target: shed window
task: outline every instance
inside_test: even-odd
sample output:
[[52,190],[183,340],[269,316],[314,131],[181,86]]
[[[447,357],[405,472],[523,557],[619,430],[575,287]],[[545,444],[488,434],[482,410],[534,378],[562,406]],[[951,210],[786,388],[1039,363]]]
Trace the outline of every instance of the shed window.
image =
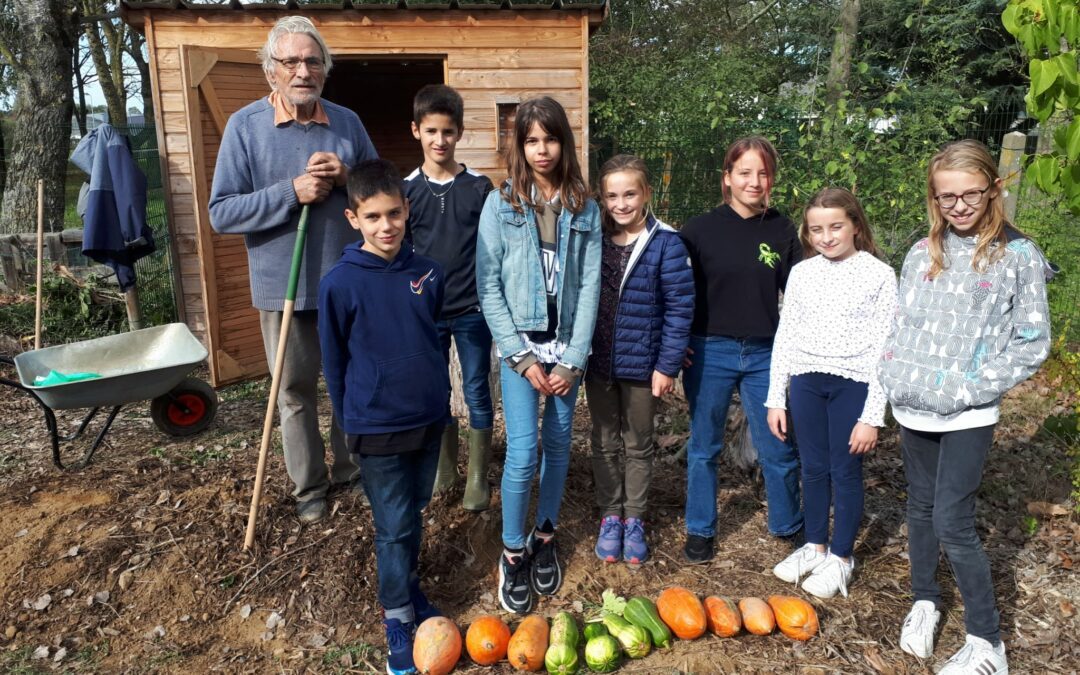
[[498,133],[497,148],[499,152],[505,154],[511,146],[514,130],[514,124],[519,102],[497,103],[498,125]]

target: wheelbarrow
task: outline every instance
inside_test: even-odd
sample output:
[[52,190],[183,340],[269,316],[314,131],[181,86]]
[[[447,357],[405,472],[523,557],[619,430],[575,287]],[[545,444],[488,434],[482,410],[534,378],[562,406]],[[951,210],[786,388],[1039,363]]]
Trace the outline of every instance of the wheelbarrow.
[[[123,405],[150,398],[151,418],[160,430],[172,436],[187,436],[205,430],[213,421],[218,403],[216,392],[204,381],[187,375],[207,357],[207,351],[183,323],[174,323],[100,338],[24,352],[12,358],[0,356],[0,362],[13,366],[18,374],[18,381],[0,377],[0,383],[24,391],[33,397],[43,409],[52,447],[53,463],[60,469],[83,467],[89,463]],[[72,441],[82,436],[100,409],[110,409],[104,423],[92,444],[78,461],[66,466],[61,458],[60,443]],[[91,408],[72,434],[60,436],[54,410]],[[48,385],[35,383],[53,373],[95,373],[101,377]]]

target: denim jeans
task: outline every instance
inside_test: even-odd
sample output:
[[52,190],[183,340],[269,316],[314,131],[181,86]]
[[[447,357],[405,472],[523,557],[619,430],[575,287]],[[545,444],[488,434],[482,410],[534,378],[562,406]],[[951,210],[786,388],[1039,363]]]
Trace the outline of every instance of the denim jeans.
[[375,526],[375,541],[379,603],[386,609],[400,608],[410,603],[409,582],[417,571],[423,525],[421,512],[431,499],[439,451],[437,442],[426,448],[410,452],[386,455],[356,454],[361,468],[361,479],[370,504]]
[[787,536],[797,532],[804,526],[799,493],[799,463],[794,447],[773,437],[768,428],[764,403],[767,396],[772,345],[772,339],[692,336],[690,342],[692,365],[684,371],[684,387],[690,408],[691,428],[688,450],[686,525],[688,534],[706,537],[715,536],[717,517],[717,464],[723,445],[728,410],[734,389],[738,388],[763,474],[768,503],[767,516],[768,532],[774,536]]
[[901,440],[905,472],[908,482],[907,516],[912,588],[915,601],[928,600],[940,606],[941,592],[936,579],[940,550],[944,550],[963,601],[966,632],[996,644],[1000,641],[1000,619],[994,597],[989,562],[975,527],[975,504],[986,458],[992,443],[995,425],[940,433],[917,431],[901,427]]
[[[868,385],[831,374],[809,373],[792,377],[790,384],[790,406],[801,465],[805,515],[805,536],[808,543],[829,545],[829,550],[837,556],[846,558],[851,556],[863,513],[864,501],[862,455],[851,454],[849,444],[852,431],[862,412],[867,395]],[[833,510],[834,526],[831,541],[829,535],[829,519],[830,505]]]
[[[506,548],[517,549],[524,547],[527,534],[525,524],[529,508],[532,481],[536,473],[540,393],[527,380],[503,363],[501,369],[502,399],[507,437],[502,482],[503,543]],[[540,488],[535,520],[537,527],[549,519],[553,526],[557,524],[569,462],[573,416],[580,381],[579,377],[564,396],[548,396],[545,401],[541,439],[543,452],[540,467]]]
[[[449,367],[452,335],[456,347],[462,374],[462,389],[469,412],[469,425],[475,429],[490,429],[493,425],[493,408],[490,391],[489,378],[492,337],[483,315],[478,310],[452,319],[438,321],[436,325],[445,361]],[[454,421],[452,416],[448,413],[448,424]]]

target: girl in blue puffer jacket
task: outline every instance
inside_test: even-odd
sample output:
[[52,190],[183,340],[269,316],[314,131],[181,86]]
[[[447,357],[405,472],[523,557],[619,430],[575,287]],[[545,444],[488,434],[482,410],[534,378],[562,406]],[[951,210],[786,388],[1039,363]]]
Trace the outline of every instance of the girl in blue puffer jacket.
[[603,516],[595,551],[600,559],[610,563],[622,559],[631,564],[641,564],[649,556],[644,527],[653,460],[653,421],[656,399],[671,391],[686,352],[694,307],[694,282],[687,251],[676,231],[651,215],[649,207],[652,193],[645,163],[633,155],[617,155],[601,168],[598,194],[603,229],[600,302],[585,381],[586,393],[592,420],[592,459],[597,502]]

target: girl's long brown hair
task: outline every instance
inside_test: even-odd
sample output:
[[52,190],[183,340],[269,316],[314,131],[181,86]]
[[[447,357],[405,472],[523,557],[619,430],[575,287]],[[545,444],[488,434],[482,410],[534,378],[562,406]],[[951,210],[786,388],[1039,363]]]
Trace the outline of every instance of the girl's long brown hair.
[[608,211],[604,197],[605,189],[605,182],[608,176],[620,172],[637,173],[640,189],[648,196],[643,217],[647,218],[651,210],[651,200],[652,190],[648,178],[648,171],[646,163],[640,158],[634,155],[626,154],[618,154],[606,161],[600,169],[596,199],[601,209],[601,223],[604,232],[610,235],[616,233],[622,229]]
[[539,206],[533,202],[532,195],[534,184],[533,173],[525,158],[524,144],[534,123],[539,123],[544,130],[559,140],[561,147],[561,157],[556,169],[553,181],[559,192],[562,205],[576,215],[584,209],[588,196],[588,190],[583,178],[578,161],[574,136],[564,109],[558,102],[546,95],[520,103],[516,113],[513,141],[507,153],[507,163],[511,184],[502,188],[502,195],[519,213],[524,211],[525,206],[535,209]]
[[936,278],[949,265],[945,259],[944,240],[949,225],[936,201],[933,180],[936,171],[951,170],[982,174],[988,179],[990,189],[984,198],[991,200],[981,222],[976,224],[977,242],[972,262],[972,269],[981,273],[1004,255],[1007,238],[1005,230],[1006,220],[998,182],[997,166],[985,145],[978,141],[968,139],[949,143],[942,147],[929,163],[927,175],[927,208],[930,225],[928,240],[928,248],[931,265],[927,275],[931,279]]
[[[722,165],[722,174],[729,175],[735,164],[741,156],[750,151],[756,151],[762,159],[770,182],[770,188],[765,196],[764,205],[767,210],[769,206],[769,201],[777,167],[779,162],[778,154],[773,144],[763,136],[753,135],[738,139],[727,148]],[[722,179],[721,186],[724,203],[729,203],[731,199],[731,190]]]
[[847,189],[835,187],[829,187],[821,190],[813,196],[804,209],[802,220],[799,230],[799,237],[803,247],[804,259],[818,254],[811,243],[807,220],[807,215],[812,208],[837,208],[842,210],[855,226],[855,233],[854,244],[857,251],[865,251],[879,258],[881,254],[875,242],[864,211],[858,199]]

